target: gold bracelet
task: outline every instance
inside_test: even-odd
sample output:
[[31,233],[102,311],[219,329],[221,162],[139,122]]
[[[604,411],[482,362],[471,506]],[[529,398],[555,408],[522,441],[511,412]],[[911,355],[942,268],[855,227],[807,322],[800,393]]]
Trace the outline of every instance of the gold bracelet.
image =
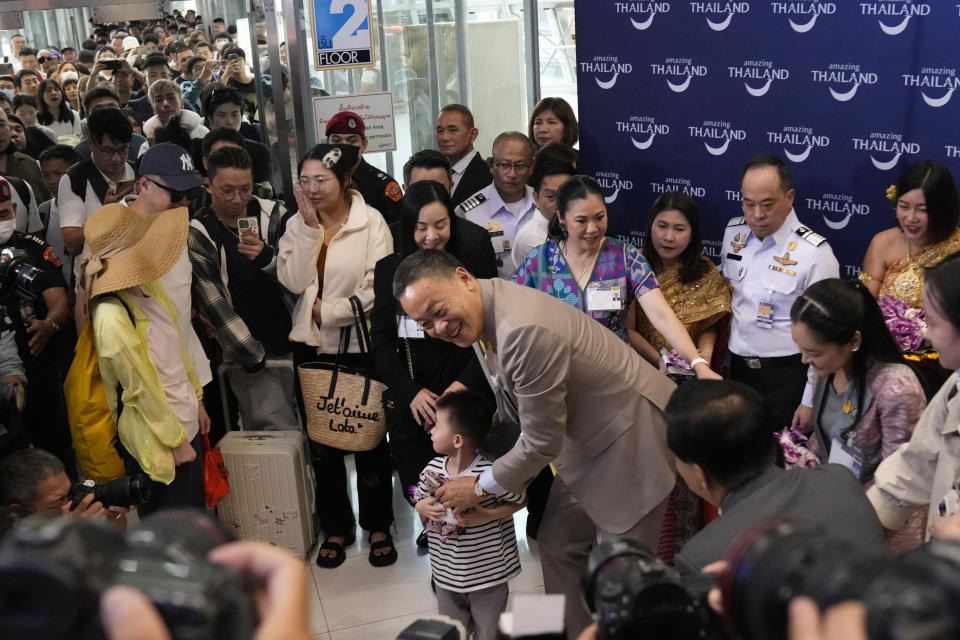
[[867,282],[874,279],[869,273],[865,271],[861,271],[858,277],[858,279],[860,282],[865,284]]

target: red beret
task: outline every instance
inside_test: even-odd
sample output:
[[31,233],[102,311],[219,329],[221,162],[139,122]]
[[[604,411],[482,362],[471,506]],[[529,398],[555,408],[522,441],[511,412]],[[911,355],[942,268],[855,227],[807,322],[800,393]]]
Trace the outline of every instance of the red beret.
[[328,136],[332,134],[364,134],[365,130],[365,126],[361,117],[354,112],[346,111],[340,111],[327,122],[325,134]]

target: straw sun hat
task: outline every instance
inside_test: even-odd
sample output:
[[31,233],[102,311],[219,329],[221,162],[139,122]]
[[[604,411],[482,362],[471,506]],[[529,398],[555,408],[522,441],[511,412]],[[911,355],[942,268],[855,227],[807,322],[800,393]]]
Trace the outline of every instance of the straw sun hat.
[[85,247],[89,254],[84,274],[86,287],[90,297],[139,285],[159,278],[169,272],[184,251],[189,228],[187,208],[182,207],[155,214],[140,214],[120,203],[105,206],[94,213],[84,225]]

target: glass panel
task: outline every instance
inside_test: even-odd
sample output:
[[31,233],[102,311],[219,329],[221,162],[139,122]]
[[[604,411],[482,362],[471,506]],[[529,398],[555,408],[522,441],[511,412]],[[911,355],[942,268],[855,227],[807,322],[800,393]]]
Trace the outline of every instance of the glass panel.
[[574,5],[573,1],[559,2],[539,1],[539,21],[540,95],[544,97],[561,97],[573,106],[574,114],[578,113],[575,39]]

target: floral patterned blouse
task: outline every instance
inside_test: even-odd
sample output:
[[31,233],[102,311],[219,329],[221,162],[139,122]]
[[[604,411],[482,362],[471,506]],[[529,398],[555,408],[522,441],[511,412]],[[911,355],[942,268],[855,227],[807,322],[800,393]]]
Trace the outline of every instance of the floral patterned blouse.
[[[549,240],[533,250],[515,272],[515,280],[519,284],[540,290],[582,310],[619,336],[624,342],[628,342],[626,316],[630,302],[641,297],[649,291],[659,288],[659,284],[650,265],[635,246],[629,243],[609,238],[604,239],[585,291],[580,288],[569,268],[557,241]],[[610,302],[619,298],[619,310],[608,309],[617,305]],[[590,310],[588,305],[601,306],[606,310]],[[596,304],[591,301],[603,301]]]

